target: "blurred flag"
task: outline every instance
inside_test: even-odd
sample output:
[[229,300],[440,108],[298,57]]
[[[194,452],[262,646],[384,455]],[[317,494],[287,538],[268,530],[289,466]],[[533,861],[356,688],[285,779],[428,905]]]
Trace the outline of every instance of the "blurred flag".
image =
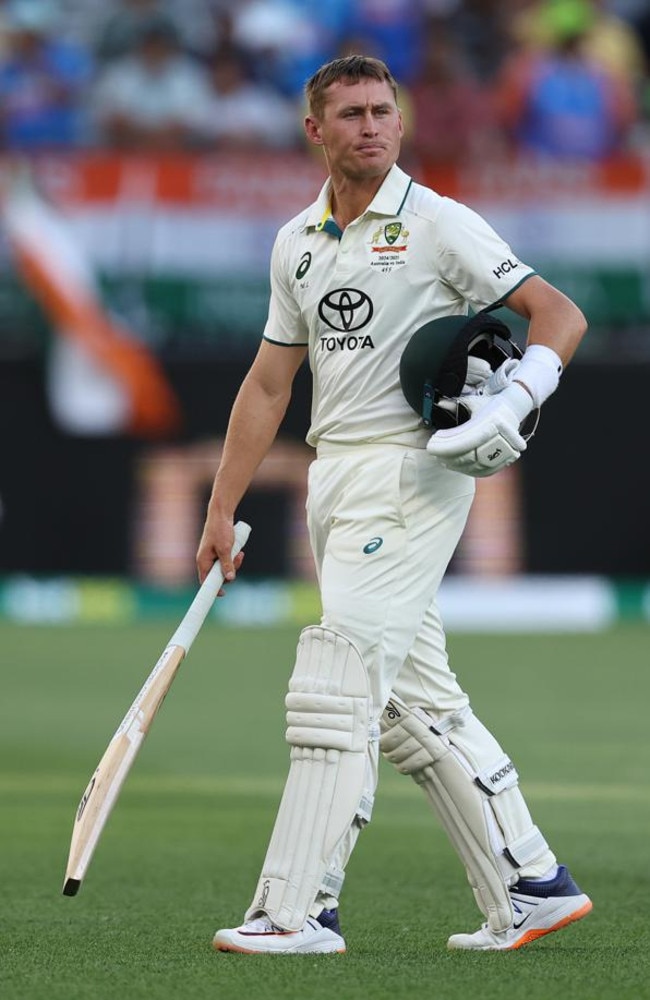
[[25,169],[9,171],[2,176],[0,186],[0,211],[19,274],[50,320],[56,336],[49,361],[47,388],[54,417],[65,430],[76,434],[103,435],[126,433],[149,438],[170,436],[179,429],[181,422],[180,406],[174,392],[154,355],[123,326],[110,317],[103,306],[91,265],[62,214],[40,196]]

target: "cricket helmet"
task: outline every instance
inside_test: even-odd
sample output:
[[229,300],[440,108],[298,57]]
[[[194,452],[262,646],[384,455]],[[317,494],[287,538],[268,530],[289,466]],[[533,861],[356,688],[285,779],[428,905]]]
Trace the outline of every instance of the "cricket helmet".
[[[465,316],[451,315],[430,321],[418,329],[410,339],[400,359],[400,382],[405,398],[427,427],[438,430],[457,426],[471,417],[469,409],[463,406],[460,396],[467,379],[469,356],[479,358],[488,363],[493,372],[505,361],[511,359],[520,360],[523,352],[512,339],[509,327],[501,320],[485,311],[469,319]],[[448,405],[452,399],[456,406]],[[445,407],[438,405],[444,400]]]

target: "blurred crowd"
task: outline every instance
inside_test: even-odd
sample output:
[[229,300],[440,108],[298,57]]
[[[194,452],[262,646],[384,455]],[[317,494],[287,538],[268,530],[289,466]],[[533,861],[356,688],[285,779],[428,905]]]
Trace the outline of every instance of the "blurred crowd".
[[358,51],[385,59],[399,82],[408,152],[442,164],[463,162],[468,157],[506,155],[514,151],[555,158],[596,160],[621,152],[650,147],[650,2],[646,0],[0,0],[0,149],[15,152],[99,148],[126,151],[174,151],[303,147],[303,84],[324,60]]

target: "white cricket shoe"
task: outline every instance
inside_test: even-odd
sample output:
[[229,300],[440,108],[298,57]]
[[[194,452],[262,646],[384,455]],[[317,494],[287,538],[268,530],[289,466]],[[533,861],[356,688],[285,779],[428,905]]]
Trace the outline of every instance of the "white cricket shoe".
[[477,931],[471,934],[455,934],[448,939],[448,948],[471,950],[511,950],[519,948],[547,934],[558,930],[588,914],[592,908],[592,901],[578,887],[565,866],[559,866],[556,876],[550,880],[521,879],[509,890],[515,917],[510,928],[501,932],[492,931],[486,923]]
[[[299,931],[287,931],[278,927],[265,915],[245,923],[241,927],[219,930],[212,941],[215,950],[248,954],[309,954],[342,953],[346,951],[345,940],[338,931],[338,922],[336,918],[328,920],[325,916],[322,924],[319,919],[309,917]],[[322,925],[326,922],[333,924],[337,929]],[[325,911],[330,914],[336,911]]]

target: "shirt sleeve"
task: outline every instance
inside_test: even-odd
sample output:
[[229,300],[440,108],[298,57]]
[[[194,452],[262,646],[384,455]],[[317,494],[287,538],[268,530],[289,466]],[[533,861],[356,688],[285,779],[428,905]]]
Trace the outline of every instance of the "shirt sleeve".
[[278,236],[275,242],[271,256],[270,277],[271,291],[268,316],[262,338],[271,342],[288,346],[307,346],[309,342],[308,329],[291,287],[291,283],[282,242]]
[[498,303],[517,288],[522,282],[535,273],[534,269],[520,260],[513,252],[511,248],[480,215],[468,207],[450,199],[444,199],[438,218],[436,228],[441,271],[444,279],[477,311]]

